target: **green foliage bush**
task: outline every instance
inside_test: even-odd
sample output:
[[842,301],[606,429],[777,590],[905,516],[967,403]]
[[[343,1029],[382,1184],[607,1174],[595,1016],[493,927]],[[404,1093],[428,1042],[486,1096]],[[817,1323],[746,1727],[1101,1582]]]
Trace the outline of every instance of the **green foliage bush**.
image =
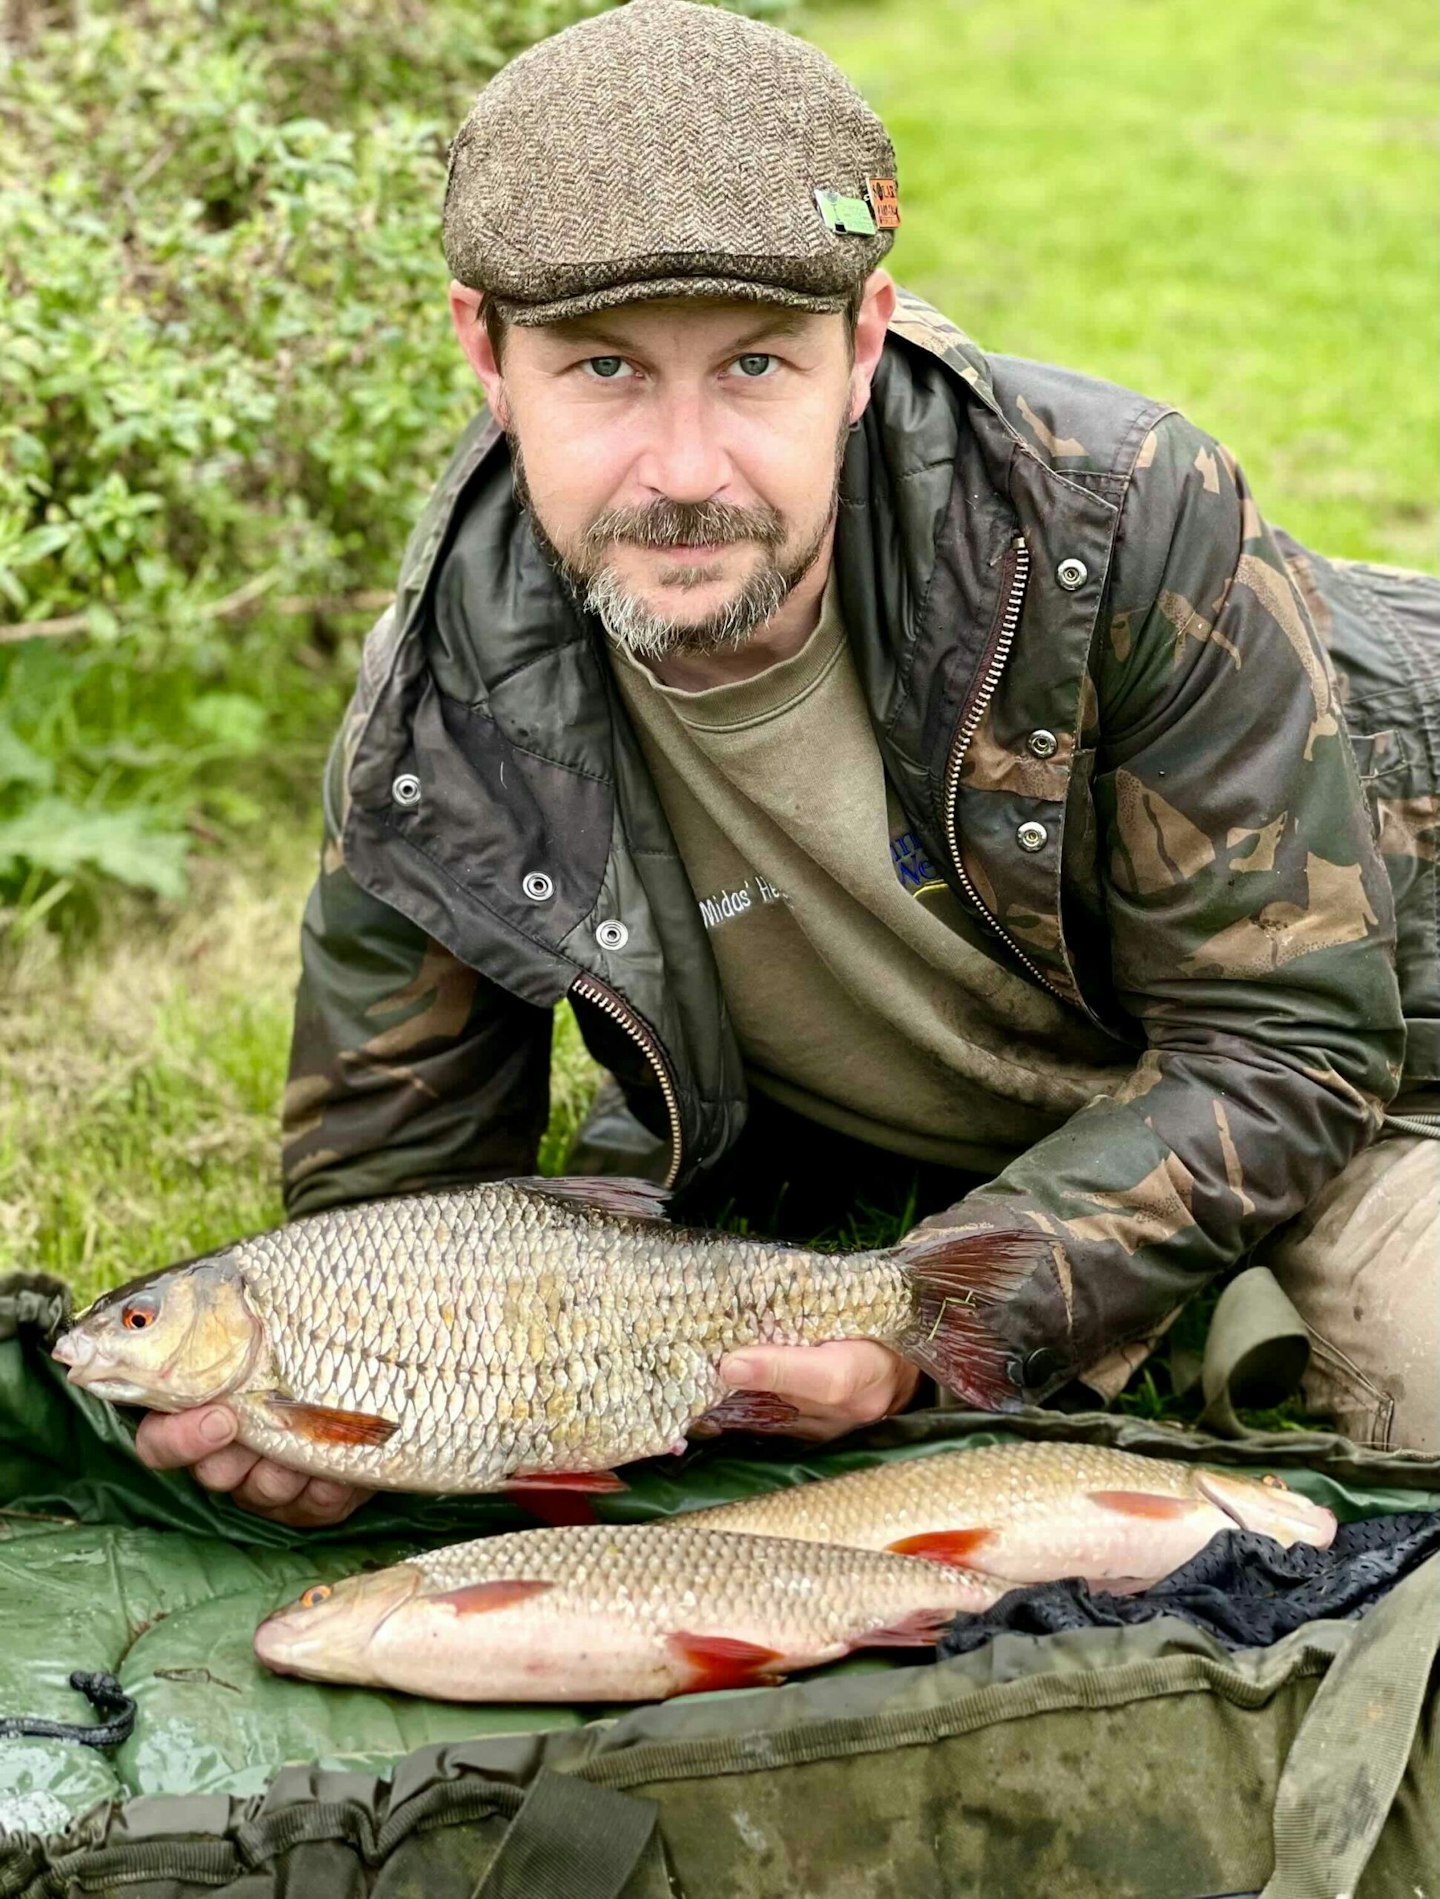
[[[79,0],[67,7],[8,0],[0,49],[0,622],[0,794],[0,898],[11,918],[94,910],[108,877],[178,898],[193,836],[223,841],[273,811],[289,785],[312,795],[318,758],[343,698],[370,612],[335,604],[387,589],[417,504],[475,399],[469,373],[448,335],[438,223],[447,141],[486,77],[526,43],[605,6],[606,0]],[[15,625],[58,621],[75,631],[15,640]]]

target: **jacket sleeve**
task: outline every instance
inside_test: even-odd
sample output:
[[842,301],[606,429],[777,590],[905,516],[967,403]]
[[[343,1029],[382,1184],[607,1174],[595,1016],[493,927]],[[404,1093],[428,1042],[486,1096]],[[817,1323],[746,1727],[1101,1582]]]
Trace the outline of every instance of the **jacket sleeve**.
[[338,841],[343,746],[336,744],[326,774],[325,831],[321,868],[302,923],[302,970],[282,1117],[282,1171],[286,1209],[292,1217],[330,1206],[405,1191],[532,1173],[548,1114],[551,1012],[514,998],[448,952],[389,906],[369,895],[348,875]]
[[934,1224],[1037,1228],[1052,1238],[1051,1258],[994,1317],[1011,1346],[1011,1377],[1027,1395],[1040,1395],[1132,1340],[1153,1334],[1185,1299],[1299,1210],[1373,1137],[1398,1084],[1405,1034],[1394,966],[1394,916],[1327,659],[1278,549],[1229,453],[1178,416],[1167,417],[1145,445],[1124,506],[1107,611],[1091,662],[1100,725],[1094,784],[1100,885],[1117,1000],[1141,1027],[1149,1048],[1117,1093],[1096,1099]]

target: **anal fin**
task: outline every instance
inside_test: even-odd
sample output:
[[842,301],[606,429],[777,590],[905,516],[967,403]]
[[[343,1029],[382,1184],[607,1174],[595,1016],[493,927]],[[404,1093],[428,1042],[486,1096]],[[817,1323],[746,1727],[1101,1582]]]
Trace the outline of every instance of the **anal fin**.
[[797,1407],[774,1393],[763,1390],[734,1389],[690,1426],[690,1435],[698,1437],[714,1436],[728,1430],[760,1432],[783,1431],[799,1416]]
[[854,1647],[917,1647],[934,1646],[942,1633],[960,1611],[951,1606],[937,1609],[922,1608],[900,1617],[896,1622],[867,1631],[855,1640]]
[[781,1652],[736,1638],[678,1631],[667,1637],[667,1646],[673,1655],[691,1666],[694,1676],[679,1692],[690,1693],[768,1685],[774,1685],[779,1678],[774,1666],[783,1660]]
[[265,1400],[267,1408],[284,1427],[296,1435],[315,1443],[362,1446],[381,1446],[388,1442],[399,1427],[397,1422],[369,1414],[343,1410],[302,1401],[278,1392],[271,1392]]

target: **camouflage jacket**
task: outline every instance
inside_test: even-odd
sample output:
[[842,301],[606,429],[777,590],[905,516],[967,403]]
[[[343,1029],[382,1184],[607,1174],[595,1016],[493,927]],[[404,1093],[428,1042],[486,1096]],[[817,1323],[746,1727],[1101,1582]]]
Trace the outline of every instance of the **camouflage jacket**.
[[[1397,1089],[1440,1079],[1435,864],[1440,678],[1440,582],[1321,561],[1266,527],[1230,454],[1163,403],[1054,367],[986,355],[920,300],[903,294],[867,412],[847,451],[834,559],[843,608],[886,769],[930,858],[992,929],[994,952],[1101,1026],[1134,1056],[1134,1070],[944,1217],[964,1225],[1041,1228],[1051,1256],[1000,1315],[1016,1388],[1036,1396],[1157,1322],[1306,1202],[1375,1134]],[[728,1149],[745,1117],[744,1072],[694,898],[597,635],[555,582],[515,504],[505,441],[483,413],[465,435],[408,548],[397,600],[367,642],[359,685],[327,772],[325,857],[309,906],[285,1126],[285,1184],[292,1213],[401,1189],[531,1171],[546,1118],[552,1005],[569,996],[593,1054],[619,1077],[638,1115],[671,1142],[670,1179],[683,1184]]]

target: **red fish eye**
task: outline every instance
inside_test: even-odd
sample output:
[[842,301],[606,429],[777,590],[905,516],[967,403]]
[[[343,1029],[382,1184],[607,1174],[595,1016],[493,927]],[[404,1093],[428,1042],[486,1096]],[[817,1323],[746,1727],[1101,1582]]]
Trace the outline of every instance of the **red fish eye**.
[[151,1324],[157,1315],[158,1306],[155,1300],[148,1296],[140,1296],[128,1302],[122,1312],[122,1323],[127,1329],[136,1330],[144,1329]]
[[310,1587],[299,1597],[299,1607],[308,1610],[329,1599],[333,1593],[333,1587],[327,1584],[321,1583]]

